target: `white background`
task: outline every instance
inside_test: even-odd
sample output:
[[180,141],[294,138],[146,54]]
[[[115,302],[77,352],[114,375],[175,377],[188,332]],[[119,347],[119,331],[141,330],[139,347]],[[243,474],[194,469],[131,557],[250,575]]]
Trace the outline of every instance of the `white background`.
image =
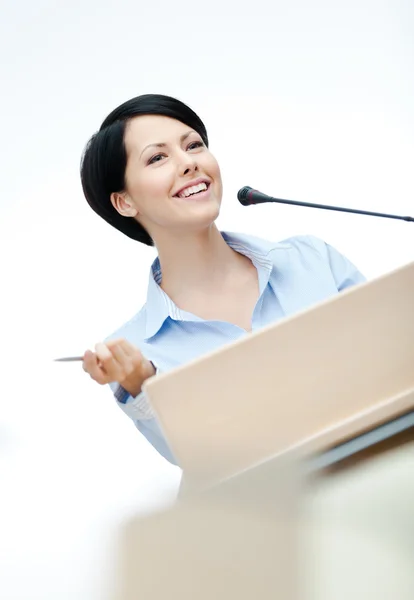
[[402,214],[414,214],[414,6],[411,0],[283,1],[273,0],[245,3],[102,0],[45,1],[2,0],[0,16],[1,79],[0,214],[1,306],[0,516],[0,597],[5,600],[104,599],[108,593],[117,526],[134,511],[148,511],[174,499],[181,472],[160,458],[113,402],[110,392],[89,380],[78,364],[53,364],[53,356],[83,353],[131,317],[144,302],[149,268],[155,253],[119,234],[93,213],[82,196],[79,178],[79,160],[86,141],[114,106],[141,93],[168,93],[191,105],[206,123],[213,152],[220,161],[225,189],[220,229],[247,232],[275,240],[307,232],[327,240],[351,258],[370,279],[414,259],[414,224],[277,205],[242,208],[235,197],[238,189],[247,184],[275,196]]

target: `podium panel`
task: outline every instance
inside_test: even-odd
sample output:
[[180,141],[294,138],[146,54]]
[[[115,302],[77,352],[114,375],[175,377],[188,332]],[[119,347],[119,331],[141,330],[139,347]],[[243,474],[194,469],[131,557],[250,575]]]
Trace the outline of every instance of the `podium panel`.
[[166,600],[230,600],[251,600],[256,597],[262,600],[274,600],[276,589],[284,600],[299,600],[300,565],[298,561],[299,509],[301,479],[297,463],[288,459],[260,467],[247,475],[232,479],[203,493],[197,493],[170,508],[147,517],[133,519],[124,527],[121,538],[118,577],[119,584],[113,600]]
[[294,452],[270,460],[207,489],[191,494],[174,506],[150,517],[134,519],[124,528],[118,576],[119,586],[113,600],[133,600],[144,597],[148,600],[193,600],[227,600],[231,598],[246,600],[256,597],[267,600],[281,597],[285,600],[411,600],[414,596],[414,416],[411,412],[397,433],[382,431],[382,439],[371,444],[376,435],[367,434],[369,439],[355,439],[351,448],[343,445],[305,462]]
[[300,545],[304,577],[309,594],[303,592],[303,599],[322,600],[374,599],[379,600],[408,600],[414,597],[414,423],[411,428],[372,447],[367,448],[358,455],[351,456],[321,472],[315,472],[315,478],[304,493],[302,518],[311,526]]
[[176,459],[184,471],[186,481],[198,486],[210,485],[294,448],[302,447],[305,453],[322,451],[414,408],[414,262],[385,276],[349,289],[314,307],[279,322],[175,370],[148,380],[145,389]]
[[335,297],[169,373],[149,379],[145,388],[177,461],[184,470],[185,492],[174,506],[153,516],[133,520],[124,529],[117,600],[165,600],[219,600],[260,598],[264,600],[412,600],[414,596],[414,318],[414,263],[385,276],[348,290]]

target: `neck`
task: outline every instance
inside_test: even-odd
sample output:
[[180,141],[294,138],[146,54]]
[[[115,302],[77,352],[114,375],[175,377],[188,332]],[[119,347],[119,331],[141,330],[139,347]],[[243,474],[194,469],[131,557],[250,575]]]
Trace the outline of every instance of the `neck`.
[[158,252],[162,273],[161,287],[172,299],[185,293],[210,291],[220,287],[244,261],[244,257],[230,248],[214,224],[204,231],[185,235],[169,236],[170,239],[156,240],[156,245]]

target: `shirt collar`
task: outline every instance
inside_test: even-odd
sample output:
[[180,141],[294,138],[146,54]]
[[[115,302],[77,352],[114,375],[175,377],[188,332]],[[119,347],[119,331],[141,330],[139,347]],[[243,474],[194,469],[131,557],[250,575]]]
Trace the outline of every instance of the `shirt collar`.
[[[155,335],[160,329],[166,319],[170,318],[177,321],[187,320],[187,313],[179,309],[164,291],[160,287],[162,275],[158,256],[153,263],[150,270],[146,306],[146,313],[145,340],[147,340]],[[273,266],[272,262],[267,255],[272,246],[269,243],[246,235],[225,232],[221,232],[222,236],[230,247],[241,254],[247,256],[258,270],[259,277],[260,295],[269,280]]]

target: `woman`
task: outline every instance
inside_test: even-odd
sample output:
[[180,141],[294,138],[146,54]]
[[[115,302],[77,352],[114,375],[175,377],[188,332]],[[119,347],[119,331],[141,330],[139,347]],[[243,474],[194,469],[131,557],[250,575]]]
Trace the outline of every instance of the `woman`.
[[244,235],[220,232],[215,225],[222,199],[222,182],[219,166],[209,149],[206,129],[199,117],[187,106],[174,98],[158,95],[144,95],[125,102],[108,116],[86,147],[81,166],[81,178],[85,196],[92,209],[110,224],[131,238],[147,245],[155,245],[158,255],[150,270],[147,301],[141,310],[103,343],[96,344],[95,352],[85,351],[83,368],[98,384],[110,384],[119,404],[153,446],[171,463],[175,461],[141,389],[145,380],[160,371],[166,371],[286,316],[336,294],[344,288],[362,282],[364,278],[352,264],[332,247],[311,236],[295,237],[278,244]]

